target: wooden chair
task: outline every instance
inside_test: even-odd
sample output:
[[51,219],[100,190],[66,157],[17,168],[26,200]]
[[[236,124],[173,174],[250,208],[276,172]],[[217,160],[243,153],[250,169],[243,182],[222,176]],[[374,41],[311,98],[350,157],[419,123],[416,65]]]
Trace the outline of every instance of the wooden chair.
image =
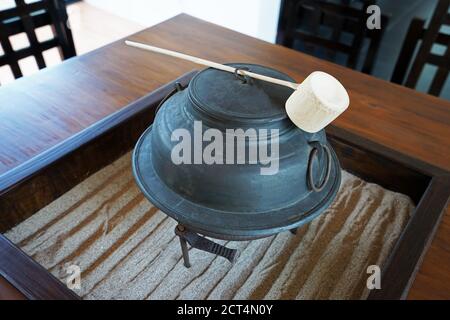
[[[15,7],[0,11],[0,44],[3,50],[4,54],[0,56],[0,66],[9,65],[13,74],[16,79],[22,77],[23,75],[18,63],[20,60],[33,55],[39,69],[45,68],[46,64],[43,56],[43,52],[55,47],[59,48],[61,59],[67,59],[76,55],[75,48],[71,32],[67,25],[68,18],[66,10],[65,2],[61,0],[42,0],[26,4],[24,0],[15,0]],[[9,37],[25,32],[30,45],[24,49],[14,50]],[[53,38],[45,41],[39,42],[36,35],[35,29],[48,25],[53,29]]]
[[[425,21],[416,17],[411,22],[400,53],[390,81],[412,88],[415,88],[425,65],[430,64],[436,66],[437,70],[427,92],[433,95],[439,96],[447,78],[450,66],[450,35],[442,32],[441,27],[450,25],[450,15],[449,11],[450,0],[440,0],[430,21],[428,28],[424,28]],[[433,44],[438,44],[446,47],[443,55],[439,55],[432,52]],[[420,42],[420,48],[416,50]],[[415,51],[417,52],[413,61]],[[411,67],[408,73],[410,65]]]
[[[277,39],[277,43],[292,48],[311,54],[315,56],[336,62],[336,54],[341,53],[346,57],[346,61],[341,63],[351,68],[356,68],[359,56],[366,42],[369,42],[366,56],[361,69],[364,73],[371,73],[383,34],[388,22],[388,16],[381,15],[381,29],[369,30],[366,25],[367,17],[366,9],[369,4],[373,5],[374,1],[347,1],[343,0],[339,3],[319,0],[283,0],[280,16]],[[296,46],[296,39],[301,43],[301,47]]]

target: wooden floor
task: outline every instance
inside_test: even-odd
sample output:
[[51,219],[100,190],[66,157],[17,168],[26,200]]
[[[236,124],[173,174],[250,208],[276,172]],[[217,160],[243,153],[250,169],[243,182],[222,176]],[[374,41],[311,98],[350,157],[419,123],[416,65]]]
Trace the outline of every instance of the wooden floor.
[[[114,15],[83,2],[78,2],[68,6],[69,23],[73,34],[77,55],[83,54],[98,48],[143,29],[143,27],[135,23]],[[24,75],[25,76],[39,72],[33,56],[20,61],[19,64]],[[47,66],[51,67],[60,63],[61,61],[57,47],[43,53]],[[23,33],[10,38],[14,49],[26,48],[29,44],[26,35]],[[0,84],[7,85],[15,80],[8,66],[0,67]],[[50,26],[45,26],[36,30],[37,36],[41,42],[52,37],[52,31]]]

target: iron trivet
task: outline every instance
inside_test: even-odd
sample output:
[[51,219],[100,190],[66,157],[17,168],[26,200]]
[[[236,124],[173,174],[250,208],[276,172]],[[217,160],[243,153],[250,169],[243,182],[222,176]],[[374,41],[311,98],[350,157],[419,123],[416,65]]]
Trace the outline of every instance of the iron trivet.
[[[194,248],[217,255],[224,257],[232,263],[236,261],[239,255],[239,251],[235,249],[231,249],[207,239],[179,224],[175,229],[175,234],[179,237],[184,263],[185,267],[190,268],[189,250],[187,244]],[[297,228],[295,228],[290,230],[291,233],[295,235],[297,232]]]

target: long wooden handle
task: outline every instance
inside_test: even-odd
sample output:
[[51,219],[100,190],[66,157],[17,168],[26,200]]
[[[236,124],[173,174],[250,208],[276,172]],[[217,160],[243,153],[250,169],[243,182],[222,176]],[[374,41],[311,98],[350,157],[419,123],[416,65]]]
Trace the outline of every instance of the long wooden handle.
[[[220,70],[232,73],[236,73],[236,68],[207,60],[185,54],[178,52],[157,47],[141,43],[125,40],[126,45],[138,48],[145,50],[162,54],[193,62],[194,63],[214,68]],[[295,90],[298,88],[299,84],[283,80],[270,77],[244,70],[238,69],[239,74],[272,83],[284,86],[291,88]]]

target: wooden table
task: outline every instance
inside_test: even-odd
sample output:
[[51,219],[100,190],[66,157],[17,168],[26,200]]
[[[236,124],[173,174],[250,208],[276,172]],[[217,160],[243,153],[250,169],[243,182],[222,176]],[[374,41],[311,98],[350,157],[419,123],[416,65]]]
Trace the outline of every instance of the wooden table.
[[[450,102],[424,94],[279,46],[270,44],[194,18],[183,14],[129,37],[132,40],[145,42],[221,62],[245,62],[266,65],[287,73],[299,81],[315,70],[323,70],[336,76],[350,92],[351,108],[335,122],[337,126],[363,136],[368,139],[450,172]],[[94,51],[69,60],[60,65],[19,80],[10,85],[0,88],[0,175],[76,133],[156,88],[186,72],[199,67],[190,63],[126,47],[122,40]],[[450,210],[447,211],[410,292],[409,298],[437,298],[450,299]]]

